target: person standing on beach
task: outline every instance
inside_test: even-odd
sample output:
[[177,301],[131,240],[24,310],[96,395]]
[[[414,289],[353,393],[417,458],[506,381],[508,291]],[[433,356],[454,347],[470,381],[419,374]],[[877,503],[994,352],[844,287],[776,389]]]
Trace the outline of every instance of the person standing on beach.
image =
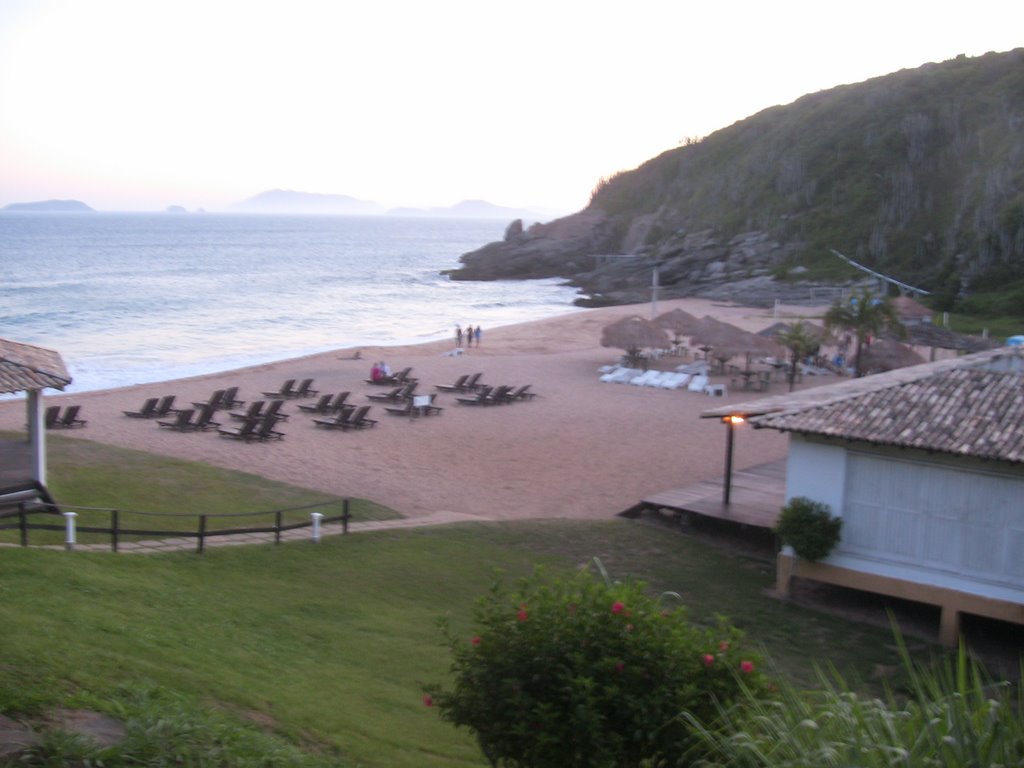
[[480,346],[482,332],[481,327],[477,325],[474,332],[475,340],[477,348]]
[[460,325],[456,325],[455,335],[456,343],[456,347],[461,349],[462,345],[463,332]]
[[466,335],[466,344],[467,348],[472,346],[473,338],[473,327],[470,323],[467,327],[465,335]]

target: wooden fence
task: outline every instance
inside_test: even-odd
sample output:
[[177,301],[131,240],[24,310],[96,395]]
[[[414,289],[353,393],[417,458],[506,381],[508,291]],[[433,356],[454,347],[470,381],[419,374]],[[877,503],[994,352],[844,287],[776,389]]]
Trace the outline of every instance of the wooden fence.
[[[64,547],[70,550],[76,547],[78,533],[91,534],[109,538],[111,551],[118,552],[119,546],[126,537],[145,537],[158,540],[190,538],[196,539],[196,553],[203,554],[207,540],[219,537],[266,534],[276,544],[280,544],[283,533],[310,527],[313,540],[318,541],[321,526],[341,522],[343,534],[347,534],[350,520],[350,499],[343,498],[341,514],[331,515],[316,510],[337,507],[338,502],[327,502],[277,510],[251,513],[189,514],[126,512],[120,510],[61,506],[35,501],[22,501],[0,511],[0,532],[18,530],[20,546],[30,546],[30,531],[56,531],[65,533]],[[125,515],[145,517],[173,517],[178,520],[195,519],[194,529],[182,527],[171,530],[155,528],[127,527],[122,523]],[[269,523],[224,528],[216,526],[216,522],[230,518],[266,518]],[[77,525],[79,513],[92,518],[107,517],[110,525]],[[286,517],[292,518],[304,511],[309,511],[309,520],[284,522]],[[64,518],[61,522],[39,522],[53,518]]]

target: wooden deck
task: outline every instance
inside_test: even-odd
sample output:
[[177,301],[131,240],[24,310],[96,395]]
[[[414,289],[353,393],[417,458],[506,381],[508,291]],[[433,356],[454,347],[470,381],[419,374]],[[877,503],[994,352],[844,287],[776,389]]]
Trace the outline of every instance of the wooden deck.
[[729,505],[723,503],[723,478],[701,482],[679,488],[668,490],[645,497],[636,509],[655,509],[672,511],[680,515],[694,515],[764,529],[773,529],[785,501],[785,474],[786,460],[782,459],[733,472]]

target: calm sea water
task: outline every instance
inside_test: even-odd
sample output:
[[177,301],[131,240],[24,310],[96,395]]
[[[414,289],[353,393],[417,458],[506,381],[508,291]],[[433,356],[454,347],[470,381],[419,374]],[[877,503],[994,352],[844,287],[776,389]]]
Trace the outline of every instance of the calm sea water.
[[75,380],[68,391],[85,391],[203,374],[345,347],[410,343],[452,337],[455,324],[492,327],[571,312],[575,291],[554,281],[449,282],[439,271],[457,267],[459,255],[502,237],[507,221],[204,214],[82,214],[0,213],[0,336],[58,350]]

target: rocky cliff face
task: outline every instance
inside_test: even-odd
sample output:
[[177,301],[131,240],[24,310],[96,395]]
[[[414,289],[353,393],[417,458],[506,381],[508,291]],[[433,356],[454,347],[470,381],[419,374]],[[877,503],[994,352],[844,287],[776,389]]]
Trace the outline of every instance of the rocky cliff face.
[[561,277],[581,291],[576,303],[585,306],[642,302],[650,299],[653,282],[657,279],[660,298],[702,297],[736,301],[750,305],[770,305],[775,301],[819,303],[829,298],[836,285],[813,282],[788,283],[775,280],[772,274],[793,248],[774,241],[766,232],[747,232],[723,241],[710,230],[692,233],[678,232],[654,248],[642,244],[650,223],[647,216],[634,221],[624,237],[616,228],[614,219],[600,210],[590,209],[547,224],[537,224],[524,231],[521,220],[511,223],[502,242],[491,243],[462,257],[463,268],[447,272],[453,280],[535,279]]
[[462,267],[449,273],[453,279],[479,280],[560,277],[581,289],[583,305],[648,300],[656,266],[663,297],[701,296],[770,304],[773,299],[821,301],[821,287],[863,278],[833,255],[836,250],[878,271],[942,296],[948,310],[968,292],[1020,283],[1024,293],[1024,103],[1024,49],[970,59],[964,57],[806,96],[787,106],[771,108],[702,139],[668,151],[632,170],[601,181],[585,211],[524,230],[521,223],[510,226],[503,240],[462,256]]

